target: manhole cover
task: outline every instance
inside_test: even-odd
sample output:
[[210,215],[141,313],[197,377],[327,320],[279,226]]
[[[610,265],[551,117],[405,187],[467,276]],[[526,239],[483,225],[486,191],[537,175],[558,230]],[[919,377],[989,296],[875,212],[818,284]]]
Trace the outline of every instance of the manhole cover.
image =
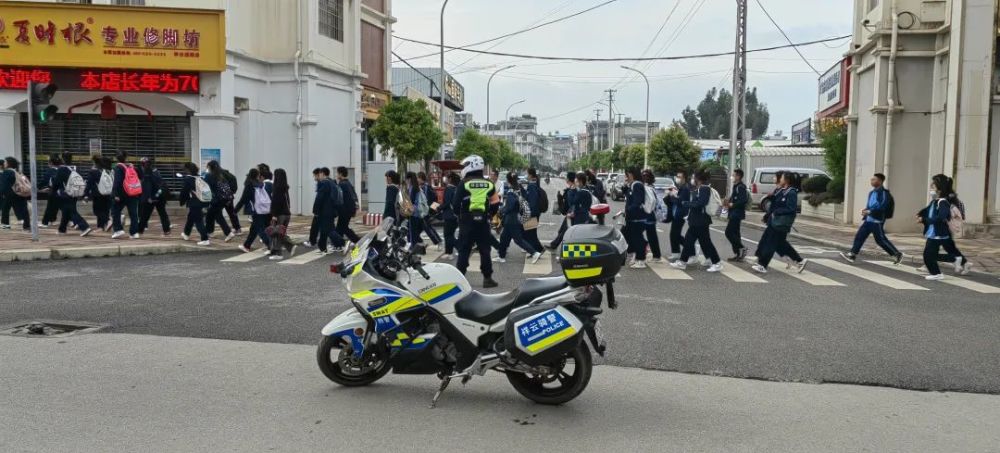
[[0,327],[0,335],[7,335],[23,337],[34,337],[41,338],[62,337],[77,334],[93,333],[106,328],[106,325],[91,323],[68,321],[26,321]]

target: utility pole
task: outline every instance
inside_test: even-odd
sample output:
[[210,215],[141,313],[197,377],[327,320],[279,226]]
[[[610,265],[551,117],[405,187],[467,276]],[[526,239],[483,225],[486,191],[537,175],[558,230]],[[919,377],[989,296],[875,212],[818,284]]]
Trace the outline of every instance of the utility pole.
[[[617,117],[616,128],[615,127],[616,133],[616,138],[624,143],[624,136],[623,129],[622,118],[625,114],[619,113],[616,114]],[[617,140],[616,143],[617,145]]]
[[[440,61],[440,84],[439,88],[440,102],[440,111],[439,113],[440,127],[443,134],[447,135],[445,121],[446,76],[444,62],[444,12],[449,0],[444,0],[441,8],[440,19],[440,47],[439,51]],[[446,148],[443,142],[441,148],[441,160],[445,159]]]
[[603,110],[598,108],[594,110],[595,114],[595,121],[593,130],[594,140],[593,139],[594,147],[594,151],[601,150],[600,143],[599,130],[599,126],[600,116]]
[[614,145],[614,140],[612,128],[613,116],[613,108],[614,94],[617,90],[609,89],[605,90],[608,94],[608,104],[609,108],[608,125],[608,150],[612,149]]
[[[728,169],[730,174],[742,164],[745,151],[745,140],[744,133],[746,125],[746,57],[747,43],[746,39],[747,15],[747,0],[736,0],[737,6],[737,22],[733,74],[733,97],[731,117],[729,161]],[[727,196],[732,196],[732,185],[727,185]]]

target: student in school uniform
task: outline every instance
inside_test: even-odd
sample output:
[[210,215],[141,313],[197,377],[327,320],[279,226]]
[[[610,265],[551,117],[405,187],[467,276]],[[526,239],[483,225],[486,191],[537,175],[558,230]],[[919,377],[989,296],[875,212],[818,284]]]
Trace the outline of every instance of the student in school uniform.
[[769,210],[765,217],[767,221],[767,226],[760,242],[757,253],[758,262],[752,266],[753,270],[759,273],[767,273],[769,265],[775,253],[787,257],[796,268],[798,273],[803,272],[807,264],[808,260],[801,257],[787,239],[797,214],[799,177],[796,173],[784,171],[779,181],[779,189],[775,191]]
[[207,204],[203,202],[195,195],[196,189],[196,179],[200,178],[198,166],[191,162],[187,162],[183,166],[185,172],[183,175],[183,182],[179,197],[180,206],[186,206],[188,210],[186,221],[181,234],[182,239],[188,241],[193,228],[196,229],[200,237],[199,246],[208,246],[210,243],[204,220],[204,209]]
[[442,207],[442,218],[444,222],[444,234],[445,254],[440,258],[448,260],[452,259],[455,255],[455,250],[457,243],[458,217],[454,207],[457,190],[461,180],[458,174],[454,173],[449,173],[446,178],[447,182],[444,193],[444,203]]
[[164,184],[161,174],[151,159],[145,157],[139,160],[143,176],[142,183],[143,191],[139,201],[139,213],[140,217],[139,224],[139,234],[143,234],[148,227],[148,223],[153,212],[157,212],[161,224],[163,237],[170,237],[171,227],[169,216],[166,210],[167,198],[169,192]]
[[16,183],[19,169],[19,163],[16,158],[9,156],[5,158],[0,166],[3,170],[0,173],[0,229],[7,230],[11,229],[9,215],[12,208],[16,219],[21,220],[23,230],[29,231],[31,228],[30,224],[31,220],[27,206],[26,198],[21,196],[16,193],[14,187]]
[[[963,274],[969,273],[971,265],[955,244],[949,224],[952,219],[952,205],[959,206],[953,188],[953,180],[945,175],[939,174],[932,178],[930,186],[931,202],[917,214],[917,222],[924,225],[925,247],[923,254],[924,269],[930,274],[924,278],[928,280],[941,280],[945,278],[938,265],[938,261],[954,261],[956,272]],[[945,250],[946,254],[938,254],[941,248]],[[965,216],[960,207],[958,215]]]
[[81,232],[80,237],[87,237],[93,230],[77,211],[77,199],[66,192],[67,185],[72,172],[76,170],[69,165],[71,157],[68,153],[64,153],[62,157],[55,161],[50,161],[50,165],[55,168],[55,175],[50,183],[52,191],[52,195],[59,207],[61,215],[58,230],[58,234],[66,234],[68,225],[71,220],[74,223],[76,228]]
[[243,191],[239,200],[234,207],[238,212],[242,209],[245,214],[251,216],[251,225],[245,241],[238,248],[245,253],[249,253],[255,240],[259,237],[267,248],[271,248],[270,238],[264,230],[270,225],[273,188],[272,182],[266,180],[258,168],[251,168],[248,172]]
[[670,266],[679,269],[686,269],[688,259],[696,254],[695,242],[699,244],[703,253],[712,263],[706,271],[711,272],[720,272],[723,267],[721,260],[711,239],[710,228],[712,223],[711,216],[707,213],[706,208],[711,198],[711,191],[708,185],[709,174],[705,172],[697,172],[694,179],[695,184],[690,193],[690,199],[680,201],[688,211],[688,229],[685,235],[685,240],[683,250],[678,260],[671,263]]
[[670,260],[675,260],[679,258],[684,241],[683,231],[688,214],[688,210],[683,201],[689,200],[691,187],[688,183],[686,170],[678,170],[675,174],[674,178],[675,186],[668,191],[667,200],[668,207],[671,211],[671,218],[669,236],[670,247],[671,251]]
[[731,176],[732,188],[732,195],[724,201],[724,205],[728,211],[728,217],[725,235],[732,248],[734,256],[728,259],[732,262],[740,262],[745,259],[747,252],[747,247],[743,244],[741,234],[741,224],[746,216],[746,208],[750,200],[750,195],[743,181],[744,173],[742,169],[734,169]]
[[628,246],[633,255],[633,262],[629,267],[634,268],[646,268],[646,250],[647,246],[644,234],[645,234],[647,216],[642,207],[646,202],[646,193],[641,174],[637,168],[629,168],[625,174],[627,187],[628,187],[625,204],[625,230]]
[[515,173],[509,172],[506,177],[505,192],[503,196],[504,201],[501,206],[500,211],[502,218],[503,231],[499,240],[498,257],[492,258],[494,262],[504,263],[511,240],[529,255],[532,263],[536,263],[541,255],[540,251],[535,249],[523,236],[523,226],[520,221],[520,198],[524,198],[526,194],[521,186]]

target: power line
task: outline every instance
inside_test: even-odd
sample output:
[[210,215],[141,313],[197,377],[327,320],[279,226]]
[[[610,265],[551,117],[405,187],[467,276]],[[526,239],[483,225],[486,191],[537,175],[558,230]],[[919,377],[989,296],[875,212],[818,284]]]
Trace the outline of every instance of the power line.
[[790,38],[780,26],[772,17],[763,5],[760,0],[755,0],[758,5],[767,17],[771,22],[785,38],[789,43],[795,51],[808,66],[815,72],[817,76],[822,75],[808,60],[801,52],[795,44],[793,44]]
[[[679,56],[659,57],[619,57],[601,58],[579,57],[546,56],[483,51],[445,45],[446,49],[458,50],[462,51],[489,55],[528,59],[559,61],[602,62],[641,61],[670,61],[716,57],[734,55],[734,51],[721,52]],[[747,53],[763,52],[796,47],[813,45],[828,42],[842,40],[852,35],[845,35],[803,42],[746,50]],[[400,37],[393,35],[397,39],[427,45],[439,45],[434,43]]]
[[[468,47],[472,47],[513,36],[527,32],[572,18],[599,8],[609,4],[616,2],[620,0],[607,0],[607,1],[569,15],[513,32],[509,33],[485,40],[457,47],[445,46],[447,50],[469,50]],[[437,46],[440,43],[428,43],[393,35],[393,37],[401,40]],[[415,60],[425,58],[432,56],[439,55],[439,52],[436,52],[410,58],[410,60]]]
[[[565,2],[544,14],[544,16],[528,25],[530,27],[537,25],[563,9],[574,0],[566,0]],[[474,54],[464,61],[451,68],[452,71],[462,67],[471,61],[481,56],[481,54]],[[485,49],[483,50],[491,50],[502,44],[514,36],[512,35],[504,38],[494,43]]]

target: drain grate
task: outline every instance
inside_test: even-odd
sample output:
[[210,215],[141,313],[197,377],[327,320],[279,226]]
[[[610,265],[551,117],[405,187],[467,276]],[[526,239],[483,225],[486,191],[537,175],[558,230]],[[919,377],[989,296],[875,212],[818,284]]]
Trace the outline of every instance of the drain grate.
[[0,335],[5,335],[34,338],[44,338],[63,337],[78,334],[94,333],[109,327],[101,324],[71,321],[26,321],[2,326],[0,326]]

